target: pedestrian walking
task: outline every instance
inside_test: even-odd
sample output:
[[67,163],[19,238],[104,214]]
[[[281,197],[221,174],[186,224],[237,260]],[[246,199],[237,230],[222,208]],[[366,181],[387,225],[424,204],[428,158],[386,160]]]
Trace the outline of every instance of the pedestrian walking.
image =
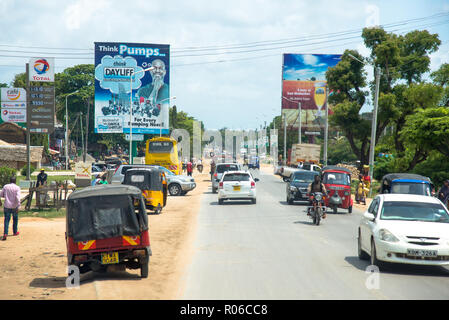
[[2,238],[3,241],[7,240],[10,219],[12,214],[13,220],[13,232],[14,236],[19,235],[18,228],[18,214],[20,203],[20,187],[16,185],[16,177],[10,177],[10,183],[3,186],[2,190],[0,192],[0,206],[1,204],[1,198],[5,198],[4,205],[4,234]]
[[187,174],[188,176],[192,176],[193,169],[193,165],[191,161],[190,160],[187,164]]

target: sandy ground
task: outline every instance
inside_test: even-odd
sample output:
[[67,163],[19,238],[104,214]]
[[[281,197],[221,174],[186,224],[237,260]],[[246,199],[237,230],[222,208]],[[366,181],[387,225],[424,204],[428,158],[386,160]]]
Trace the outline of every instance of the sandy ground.
[[[77,289],[67,289],[65,284],[66,280],[67,264],[65,238],[65,219],[19,218],[19,236],[9,236],[7,241],[0,241],[0,299],[174,299],[183,293],[179,286],[187,265],[190,263],[192,249],[191,245],[194,236],[201,195],[206,192],[210,182],[207,167],[200,175],[196,170],[194,176],[197,186],[194,190],[183,197],[169,197],[168,202],[161,215],[149,215],[150,233],[150,239],[153,255],[150,259],[149,277],[145,279],[139,279],[140,270],[131,270],[112,272],[101,274],[89,272],[81,276],[81,286]],[[0,227],[3,231],[3,217],[0,222]],[[12,221],[9,228],[12,235]]]

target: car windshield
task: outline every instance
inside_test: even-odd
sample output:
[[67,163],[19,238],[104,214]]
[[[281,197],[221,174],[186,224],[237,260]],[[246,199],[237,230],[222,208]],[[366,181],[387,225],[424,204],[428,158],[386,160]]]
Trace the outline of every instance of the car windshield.
[[315,176],[319,174],[318,173],[312,172],[297,172],[295,173],[294,173],[292,181],[295,182],[304,182],[309,183],[313,182]]
[[175,174],[166,168],[164,167],[159,167],[159,169],[163,170],[166,175],[173,175]]
[[227,164],[225,165],[218,165],[217,168],[217,172],[219,173],[223,173],[229,171],[237,171],[239,170],[238,165],[234,164]]
[[172,153],[173,147],[173,142],[169,141],[153,141],[149,143],[148,148],[148,152],[151,153]]
[[325,184],[329,184],[346,185],[350,185],[350,178],[349,174],[336,172],[326,172],[324,173],[323,182]]
[[392,201],[384,202],[381,212],[380,219],[385,220],[395,220],[414,221],[437,222],[449,223],[449,216],[443,205],[438,203],[431,203]]
[[431,194],[430,185],[426,183],[403,182],[402,182],[393,182],[392,185],[391,189],[391,193],[398,194],[413,194],[430,196]]
[[223,179],[223,181],[250,181],[250,177],[249,174],[239,173],[234,173],[230,174],[226,174]]

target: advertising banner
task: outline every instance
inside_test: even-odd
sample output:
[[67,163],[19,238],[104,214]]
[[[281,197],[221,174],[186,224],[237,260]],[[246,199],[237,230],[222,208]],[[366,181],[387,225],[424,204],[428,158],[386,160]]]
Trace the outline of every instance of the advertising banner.
[[26,90],[22,88],[1,88],[0,94],[1,108],[1,122],[13,122],[18,124],[24,126],[26,121]]
[[29,81],[36,82],[54,82],[54,58],[30,58],[29,65]]
[[[324,126],[325,120],[326,88],[327,87],[325,74],[328,68],[336,65],[341,60],[341,55],[315,54],[283,54],[282,90],[282,113],[286,120],[288,125],[298,129],[299,109],[299,104],[301,107],[301,124],[304,129],[319,129]],[[329,114],[331,114],[331,109],[329,105]]]
[[[130,95],[132,96],[132,123],[133,133],[142,134],[169,134],[169,45],[150,44],[95,42],[95,133],[129,133],[131,108]],[[154,69],[147,71],[143,71],[150,67]]]

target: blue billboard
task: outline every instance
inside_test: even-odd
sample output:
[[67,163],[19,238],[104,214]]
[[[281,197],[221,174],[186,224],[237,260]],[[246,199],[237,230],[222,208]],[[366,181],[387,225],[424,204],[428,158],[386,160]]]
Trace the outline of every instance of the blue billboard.
[[169,85],[169,45],[110,42],[95,42],[95,133],[130,133],[130,116],[132,111],[132,132],[138,134],[169,134],[169,108],[170,104]]

